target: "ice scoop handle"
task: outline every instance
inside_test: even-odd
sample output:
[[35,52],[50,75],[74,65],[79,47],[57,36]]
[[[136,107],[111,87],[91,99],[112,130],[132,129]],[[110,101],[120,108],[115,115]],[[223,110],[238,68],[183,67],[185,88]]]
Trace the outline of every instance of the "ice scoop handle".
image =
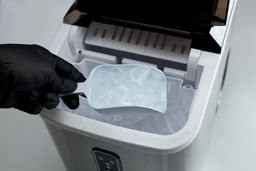
[[80,95],[84,97],[86,97],[88,89],[88,87],[86,86],[88,86],[87,82],[83,82],[81,83],[76,83],[78,84],[77,88],[74,92],[65,94],[59,94],[60,97],[71,95]]

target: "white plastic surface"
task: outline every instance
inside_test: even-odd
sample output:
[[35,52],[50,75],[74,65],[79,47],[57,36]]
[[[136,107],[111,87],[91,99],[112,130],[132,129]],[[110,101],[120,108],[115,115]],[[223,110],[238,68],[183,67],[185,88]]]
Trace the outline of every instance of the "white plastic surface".
[[102,109],[124,107],[139,107],[148,108],[163,113],[166,111],[167,105],[167,91],[166,78],[162,71],[154,67],[149,66],[142,64],[126,64],[118,65],[120,64],[111,65],[105,64],[107,65],[100,65],[94,68],[91,72],[85,83],[79,84],[78,89],[74,92],[82,92],[86,95],[88,100],[88,104],[92,107],[96,109]]
[[[127,147],[159,154],[168,154],[177,152],[189,146],[190,148],[185,152],[189,153],[184,160],[187,164],[180,162],[182,156],[178,155],[176,164],[180,163],[182,168],[176,166],[174,170],[180,168],[180,170],[185,167],[189,170],[191,167],[190,162],[201,164],[198,161],[199,152],[205,154],[205,149],[203,140],[209,135],[207,132],[202,134],[201,131],[208,130],[201,127],[206,124],[212,118],[207,116],[212,115],[212,114],[215,109],[216,98],[219,91],[218,86],[221,80],[221,74],[223,71],[223,65],[229,46],[227,43],[230,39],[230,24],[228,24],[226,28],[226,32],[223,45],[223,50],[221,54],[218,54],[203,52],[199,60],[199,65],[203,66],[203,72],[197,89],[194,93],[192,102],[186,123],[181,129],[172,134],[164,135],[154,134],[146,132],[129,129],[93,119],[86,117],[87,113],[74,114],[75,111],[64,111],[63,109],[47,110],[46,109],[42,112],[42,116],[47,123],[53,124],[64,129],[72,131],[82,135],[97,139],[102,140],[102,144],[107,141],[119,146]],[[74,64],[87,78],[91,70],[97,65],[102,64],[104,58],[104,54],[96,53],[91,53],[83,56],[84,59],[78,61],[71,59],[76,57],[76,53],[67,58],[71,62],[80,62]],[[67,37],[68,33],[71,28],[76,28],[73,26],[63,25],[64,29],[57,36],[54,42],[54,45],[62,43],[65,45],[67,44],[66,38],[64,42],[62,42],[63,36]],[[57,55],[70,53],[68,46],[64,46],[57,51],[54,46],[53,50]],[[231,20],[235,14],[233,12],[232,15]],[[89,108],[91,111],[95,109]],[[196,137],[198,139],[194,141]],[[172,162],[172,157],[170,159]],[[164,170],[169,170],[165,168]]]
[[[194,139],[198,136],[204,118],[206,114],[206,110],[215,105],[209,102],[215,101],[214,97],[212,98],[213,89],[216,77],[216,73],[219,69],[218,65],[224,54],[219,55],[217,54],[203,52],[198,64],[204,67],[198,88],[194,93],[193,97],[185,125],[178,129],[174,133],[160,134],[154,134],[143,131],[138,131],[134,129],[129,129],[87,117],[91,113],[83,112],[85,113],[74,114],[76,111],[64,110],[65,108],[50,110],[45,109],[42,113],[43,120],[68,130],[77,132],[77,133],[99,139],[103,141],[108,141],[115,144],[130,147],[139,150],[145,150],[149,152],[161,154],[170,154],[182,150],[192,143]],[[103,64],[104,54],[96,53],[87,53],[89,54],[80,56],[80,61],[72,60],[68,61],[73,62],[77,69],[85,75],[85,77],[89,77],[91,70],[98,65]],[[67,38],[63,43],[62,40],[63,36],[67,36],[72,26],[67,25],[63,25],[63,30],[58,35],[55,40],[54,45],[60,43],[67,44]],[[53,50],[58,54],[65,54],[69,51],[68,46],[63,46],[59,51]],[[88,106],[88,112],[101,112],[101,110],[96,110]],[[137,117],[137,113],[133,113],[133,116]],[[167,82],[169,80],[167,76]],[[198,156],[198,153],[194,154]]]
[[[97,102],[90,102],[89,97],[85,98],[81,97],[80,100],[80,107],[75,110],[71,110],[66,107],[67,106],[60,102],[59,108],[64,111],[68,111],[79,115],[84,117],[122,127],[161,135],[168,135],[176,132],[182,128],[186,124],[188,117],[188,115],[193,98],[195,90],[191,87],[182,85],[182,79],[179,79],[168,76],[163,76],[162,71],[156,75],[160,74],[159,78],[154,79],[160,79],[161,78],[165,80],[166,90],[167,106],[166,110],[163,114],[158,112],[158,111],[145,108],[137,107],[126,107],[118,108],[100,109],[95,109],[96,106],[92,107],[94,105],[98,105]],[[85,59],[80,62],[75,64],[79,71],[89,78],[86,81],[95,92],[91,99],[95,98],[95,100],[101,99],[104,92],[107,89],[105,83],[108,84],[111,82],[111,73],[116,75],[112,75],[116,81],[118,78],[118,71],[112,72],[107,72],[110,74],[103,76],[99,73],[98,76],[100,77],[91,79],[92,76],[97,74],[97,70],[102,71],[100,68],[108,67],[112,65],[104,65],[96,61]],[[115,65],[113,66],[119,67],[129,67],[129,69],[134,68],[130,71],[132,71],[136,74],[142,75],[144,74],[139,74],[138,70],[134,70],[137,66],[144,67],[155,70],[160,71],[155,68],[156,67],[133,64],[125,64],[121,65]],[[142,83],[144,89],[147,88],[154,88],[154,84],[147,82],[147,84]],[[101,85],[104,90],[100,90],[99,87],[95,86],[93,81],[100,81],[99,85]],[[151,100],[153,100],[160,98],[153,95],[149,92],[151,95],[147,98],[155,97]],[[125,77],[120,77],[119,79],[125,83],[126,83]],[[77,91],[83,91],[84,87],[78,87]],[[88,71],[88,66],[95,66]],[[108,85],[109,89],[113,89],[113,86]],[[155,91],[162,91],[160,87]],[[88,90],[84,93],[88,96]],[[155,86],[159,87],[157,83]],[[138,79],[139,77],[135,77]]]

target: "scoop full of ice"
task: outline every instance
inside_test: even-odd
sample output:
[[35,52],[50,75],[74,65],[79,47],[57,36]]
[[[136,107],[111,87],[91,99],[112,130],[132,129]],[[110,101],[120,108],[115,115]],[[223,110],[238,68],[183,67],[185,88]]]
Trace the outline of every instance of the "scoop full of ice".
[[117,64],[113,65],[100,65],[94,68],[91,73],[89,77],[84,85],[80,85],[78,89],[83,90],[87,97],[89,105],[96,109],[100,109],[122,107],[140,107],[147,108],[158,111],[162,113],[166,112],[167,104],[167,87],[166,78],[162,71],[154,67],[146,65],[140,64]]

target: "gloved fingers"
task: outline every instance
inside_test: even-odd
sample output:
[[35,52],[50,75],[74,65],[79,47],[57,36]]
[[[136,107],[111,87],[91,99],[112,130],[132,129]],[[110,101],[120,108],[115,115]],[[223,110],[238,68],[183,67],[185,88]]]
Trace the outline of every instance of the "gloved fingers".
[[23,93],[18,96],[19,100],[14,104],[14,108],[18,109],[25,112],[32,114],[37,114],[42,110],[43,106],[39,101],[39,95],[40,95],[38,91],[33,91],[29,93]]
[[56,73],[52,73],[54,74],[51,74],[49,78],[51,80],[47,80],[49,81],[47,85],[45,85],[50,87],[47,87],[49,91],[57,94],[64,93],[62,94],[69,93],[70,93],[76,90],[77,86],[77,83],[75,81],[68,79],[59,77]]
[[65,78],[73,80],[77,82],[84,82],[86,79],[73,65],[58,57],[57,59],[56,68],[55,68],[58,75]]
[[37,114],[42,110],[43,106],[47,108],[48,109],[52,109],[56,107],[59,103],[59,98],[57,94],[51,93],[44,94],[43,92],[37,91],[33,91],[29,93],[20,93],[18,99],[19,97],[19,101],[14,105],[15,108],[31,114]]
[[0,108],[9,108],[13,107],[17,100],[17,98],[13,90],[14,84],[8,85],[10,86],[5,86],[1,87],[1,85],[2,84],[0,81],[0,86],[1,88],[0,93]]
[[63,77],[67,79],[70,79],[77,82],[83,82],[86,80],[85,78],[73,65],[62,59],[56,55],[52,53],[43,47],[37,45],[33,45],[37,51],[39,53],[43,56],[48,58],[49,61],[54,64],[56,73],[61,77]]
[[53,93],[47,93],[43,99],[42,98],[42,102],[43,106],[44,106],[48,109],[51,109],[56,108],[59,103],[59,96],[57,94]]
[[63,101],[66,105],[68,107],[73,110],[78,108],[80,103],[79,102],[79,95],[75,95],[76,94],[72,95],[69,95],[61,97]]
[[[47,109],[51,109],[56,108],[59,103],[59,96],[57,94],[53,93],[47,93],[44,98],[43,97],[42,103]],[[66,95],[61,97],[63,101],[66,105],[68,108],[69,106],[69,108],[74,110],[74,109],[78,108],[79,104],[79,95]]]

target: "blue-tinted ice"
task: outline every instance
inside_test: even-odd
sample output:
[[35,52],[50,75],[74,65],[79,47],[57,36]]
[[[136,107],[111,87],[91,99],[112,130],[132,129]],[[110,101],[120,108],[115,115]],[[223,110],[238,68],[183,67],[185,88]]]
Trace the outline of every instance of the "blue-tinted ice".
[[189,112],[195,91],[192,87],[182,86],[182,80],[170,77],[167,77],[167,109],[165,113],[161,114],[155,111],[143,108],[136,108],[132,107],[126,108],[106,109],[102,110],[96,110],[89,105],[87,99],[82,97],[80,99],[80,107],[75,110],[70,110],[61,102],[59,106],[60,109],[72,112],[73,113],[85,117],[104,122],[114,125],[132,129],[147,132],[158,134],[165,135],[171,134],[178,131],[184,126],[187,121]]
[[96,109],[101,109],[123,107],[142,107],[152,109],[164,113],[167,107],[167,87],[166,78],[162,71],[154,67],[141,64],[124,64],[120,65],[100,65],[94,68],[91,73],[83,88],[79,87],[86,95],[88,100],[89,105]]

